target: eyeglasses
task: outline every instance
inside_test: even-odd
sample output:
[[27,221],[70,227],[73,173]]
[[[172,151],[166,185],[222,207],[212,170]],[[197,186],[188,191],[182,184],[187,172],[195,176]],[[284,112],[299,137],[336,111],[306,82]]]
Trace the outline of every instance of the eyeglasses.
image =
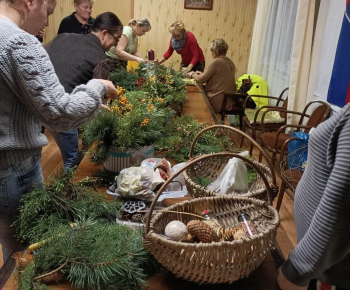
[[112,33],[108,32],[113,38],[116,44],[119,42],[120,36],[121,35],[116,36],[115,37]]

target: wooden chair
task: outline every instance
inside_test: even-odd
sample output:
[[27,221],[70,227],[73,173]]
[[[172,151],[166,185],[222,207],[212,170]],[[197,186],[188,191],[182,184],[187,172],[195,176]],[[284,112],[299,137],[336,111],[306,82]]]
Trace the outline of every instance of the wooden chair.
[[[279,211],[282,203],[283,197],[285,193],[294,201],[294,194],[297,186],[302,177],[304,170],[304,164],[301,163],[302,159],[301,159],[308,150],[308,143],[299,147],[295,150],[283,158],[280,164],[281,180],[281,184],[278,195],[276,206],[277,211]],[[284,151],[288,148],[283,148],[281,152],[281,156],[284,156]]]
[[[245,114],[244,109],[244,104],[248,96],[248,94],[244,93],[245,94],[238,93],[234,93],[236,94],[231,94],[229,95],[225,94],[223,100],[220,112],[221,118],[221,124],[225,124],[225,116],[228,115],[235,115],[239,116],[240,127],[241,131],[243,126],[243,121],[242,121]],[[231,99],[234,104],[233,108],[231,110],[227,110],[226,108],[228,99]]]
[[[266,114],[271,110],[275,110],[283,112],[300,116],[299,121],[297,125],[290,124],[286,124],[281,127],[276,131],[272,132],[265,131],[264,123],[261,124],[261,128],[263,133],[260,136],[261,145],[263,149],[271,154],[271,161],[274,167],[278,153],[280,156],[280,161],[283,157],[281,154],[282,150],[284,152],[286,147],[290,141],[297,139],[295,138],[291,138],[291,133],[286,133],[286,129],[289,128],[293,129],[296,131],[303,131],[307,133],[309,132],[311,128],[315,127],[322,122],[327,119],[330,113],[330,106],[326,103],[322,101],[312,101],[306,105],[305,109],[301,112],[286,110],[282,108],[278,108],[268,109],[264,112],[262,118],[264,118],[264,114]],[[318,105],[312,112],[309,116],[307,113],[310,106],[314,106]],[[308,118],[306,125],[303,125],[304,119]]]
[[[262,119],[262,115],[266,109],[270,109],[276,107],[280,108],[287,109],[287,100],[288,96],[285,96],[289,88],[285,88],[278,97],[268,96],[255,95],[251,95],[247,97],[243,106],[245,114],[243,118],[243,129],[242,127],[243,132],[248,133],[247,129],[251,129],[251,135],[254,140],[257,140],[257,132],[261,131],[261,123],[265,123],[264,124],[265,131],[275,131],[277,130],[286,123],[286,113],[282,111],[276,114],[279,116],[280,120],[276,118],[272,119],[266,118]],[[251,109],[247,108],[247,104],[248,100],[253,97],[263,98],[265,99],[277,101],[275,105],[264,106],[257,109]]]

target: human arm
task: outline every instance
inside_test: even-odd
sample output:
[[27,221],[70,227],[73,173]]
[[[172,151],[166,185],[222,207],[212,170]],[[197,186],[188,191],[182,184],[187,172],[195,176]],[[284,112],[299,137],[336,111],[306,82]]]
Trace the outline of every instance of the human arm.
[[[306,194],[311,194],[312,198],[317,192],[318,183],[323,181],[317,181],[317,174],[323,172],[329,172],[329,176],[325,181],[325,186],[316,209],[312,217],[311,223],[303,226],[307,226],[307,230],[302,238],[296,247],[291,253],[288,260],[282,266],[282,272],[287,279],[294,284],[301,286],[306,286],[310,279],[319,277],[328,269],[337,264],[350,254],[349,233],[348,222],[350,218],[349,208],[350,208],[349,190],[350,182],[350,153],[349,149],[350,135],[350,128],[349,113],[343,113],[337,120],[332,118],[318,127],[320,138],[327,144],[328,148],[326,152],[321,152],[317,151],[308,153],[314,158],[308,162],[317,162],[320,155],[326,154],[327,158],[326,164],[313,163],[312,172],[308,167],[302,178],[309,177],[309,173],[313,173],[309,180],[315,184],[315,192],[300,192],[299,195]],[[327,124],[332,124],[333,121],[333,127]]]
[[193,73],[191,71],[192,77],[192,78],[196,80],[197,82],[201,83],[205,83],[209,81],[216,72],[217,70],[215,59],[211,65],[210,65],[208,69],[206,69],[203,73],[198,71]]
[[[135,55],[135,52],[131,54],[131,53],[126,52],[125,50],[127,46],[129,41],[127,37],[123,34],[120,39],[116,47],[116,54],[121,58],[125,60],[135,61],[139,62],[139,63],[144,61],[144,60],[141,56],[137,55]],[[137,49],[136,52],[137,54]]]
[[168,49],[164,54],[162,58],[159,62],[159,64],[161,64],[167,60],[172,55],[174,50],[171,44],[171,40],[170,38],[170,43]]
[[61,22],[58,30],[57,35],[68,32],[69,26],[68,20],[67,18],[63,18]]
[[3,78],[19,100],[25,105],[28,110],[34,115],[47,127],[57,130],[64,131],[82,126],[96,115],[100,109],[100,105],[107,90],[115,90],[111,82],[107,81],[93,80],[89,81],[86,85],[81,85],[75,88],[71,94],[65,93],[63,86],[60,84],[53,67],[47,54],[39,42],[33,37],[23,32],[23,34],[16,36],[9,40],[0,57],[0,61],[3,65],[1,70]]

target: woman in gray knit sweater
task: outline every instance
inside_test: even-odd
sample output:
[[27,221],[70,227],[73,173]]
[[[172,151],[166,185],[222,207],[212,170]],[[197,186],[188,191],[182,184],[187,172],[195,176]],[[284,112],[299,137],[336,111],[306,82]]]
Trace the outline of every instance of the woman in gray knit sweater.
[[[112,98],[116,98],[116,90],[111,82],[104,80],[91,80],[87,84],[76,87],[71,94],[66,93],[55,73],[54,69],[46,52],[39,41],[32,35],[36,35],[41,28],[47,25],[49,15],[53,13],[57,0],[0,0],[0,162],[0,240],[5,260],[10,254],[10,248],[14,245],[13,229],[9,227],[18,213],[18,208],[21,196],[31,191],[32,187],[43,182],[43,178],[40,164],[41,148],[47,144],[46,136],[40,133],[42,124],[49,129],[64,131],[81,126],[90,120],[99,112],[103,97],[109,89]],[[107,35],[111,41],[113,41],[113,35]]]

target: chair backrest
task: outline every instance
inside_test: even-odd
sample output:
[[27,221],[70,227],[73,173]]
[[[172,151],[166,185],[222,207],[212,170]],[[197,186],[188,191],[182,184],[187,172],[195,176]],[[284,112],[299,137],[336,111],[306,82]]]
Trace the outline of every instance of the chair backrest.
[[[280,107],[287,110],[288,106],[288,95],[287,98],[283,101],[282,99],[283,103],[282,106]],[[281,118],[286,118],[287,113],[285,112],[281,112],[279,113]],[[279,103],[278,101],[277,103]]]
[[[322,101],[313,101],[308,104],[305,109],[306,109],[312,104],[319,103],[319,104],[313,111],[310,115],[310,116],[306,125],[307,126],[315,127],[322,122],[327,119],[330,113],[330,105]],[[310,130],[311,129],[307,129],[304,131],[308,133]]]
[[[286,97],[284,97],[284,95],[289,89],[289,87],[288,87],[284,89],[280,94],[276,103],[276,106],[279,107],[287,108],[287,104],[286,106],[285,103],[288,98],[288,93]],[[282,104],[283,101],[283,106]]]

